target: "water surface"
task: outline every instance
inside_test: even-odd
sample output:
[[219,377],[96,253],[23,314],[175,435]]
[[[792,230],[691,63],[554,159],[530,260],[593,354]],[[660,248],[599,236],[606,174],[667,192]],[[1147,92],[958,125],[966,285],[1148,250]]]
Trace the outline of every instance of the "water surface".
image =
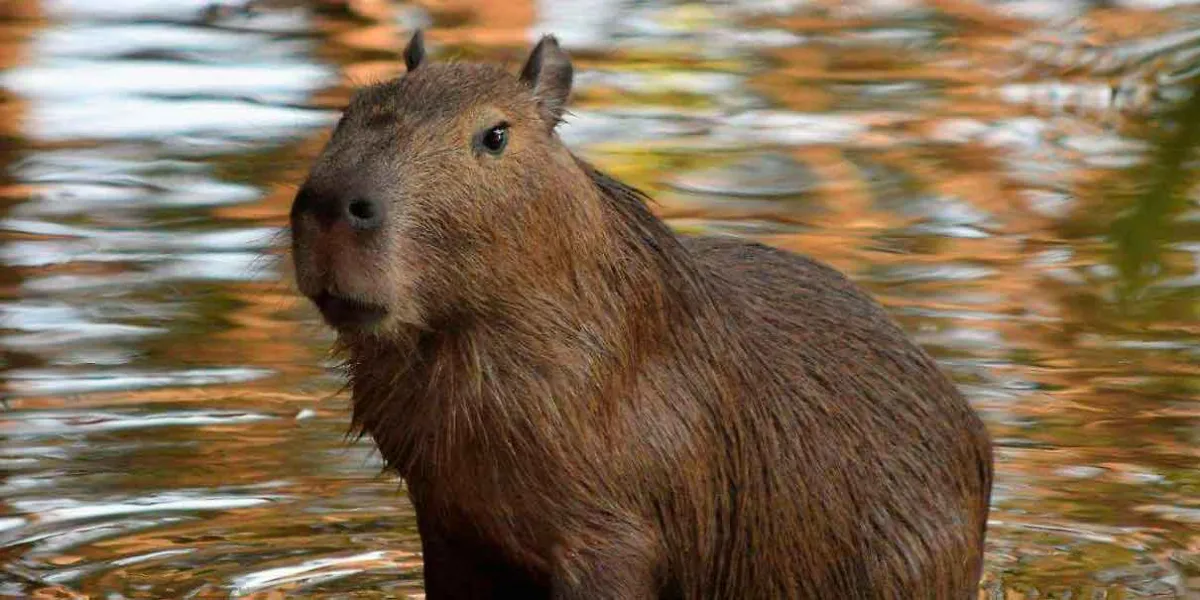
[[711,5],[667,1],[475,2],[264,2],[31,0],[0,5],[0,361],[5,389],[0,417],[0,596],[66,598],[391,597],[420,592],[420,555],[411,508],[367,444],[346,439],[347,405],[324,354],[331,336],[292,291],[275,249],[294,190],[354,85],[399,74],[400,51],[412,26],[426,26],[432,55],[518,62],[538,34],[555,31],[577,60],[576,97],[563,136],[579,153],[658,198],[658,211],[678,230],[736,234],[809,254],[841,268],[872,291],[961,385],[998,440],[998,470],[983,598],[1183,598],[1200,592],[1200,117],[1200,10],[1183,1],[743,1]]

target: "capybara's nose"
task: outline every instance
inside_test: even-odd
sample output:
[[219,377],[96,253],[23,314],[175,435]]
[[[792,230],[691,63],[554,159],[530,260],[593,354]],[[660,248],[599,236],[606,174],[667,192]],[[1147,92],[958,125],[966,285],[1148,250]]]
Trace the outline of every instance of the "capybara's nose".
[[368,231],[377,229],[382,225],[385,211],[382,203],[364,196],[344,193],[324,194],[318,193],[307,187],[300,190],[295,199],[292,208],[292,218],[296,219],[311,214],[323,228],[329,228],[341,220],[357,231]]

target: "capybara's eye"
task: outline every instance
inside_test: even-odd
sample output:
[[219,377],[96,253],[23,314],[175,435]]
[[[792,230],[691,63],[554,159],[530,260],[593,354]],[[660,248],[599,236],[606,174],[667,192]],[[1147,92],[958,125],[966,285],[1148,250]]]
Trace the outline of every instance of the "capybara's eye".
[[499,155],[506,146],[508,138],[508,124],[503,122],[484,131],[480,140],[482,147],[489,153],[493,155]]

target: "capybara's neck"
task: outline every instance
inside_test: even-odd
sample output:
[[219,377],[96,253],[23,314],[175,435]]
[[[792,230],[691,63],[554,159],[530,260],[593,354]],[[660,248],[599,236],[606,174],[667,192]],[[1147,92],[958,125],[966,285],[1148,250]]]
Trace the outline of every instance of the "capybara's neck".
[[578,171],[586,185],[546,191],[566,195],[558,201],[591,207],[563,220],[560,252],[570,253],[552,266],[531,257],[526,271],[496,278],[510,283],[486,291],[485,301],[472,304],[424,328],[344,342],[356,428],[373,436],[388,466],[405,476],[432,477],[431,469],[450,468],[462,454],[502,461],[508,456],[546,456],[567,450],[553,446],[574,436],[589,436],[606,429],[600,421],[620,408],[612,405],[632,396],[622,392],[636,383],[641,363],[657,353],[670,354],[670,344],[696,345],[694,340],[682,341],[720,323],[707,285],[696,264],[667,226],[650,212],[644,195],[577,159]]

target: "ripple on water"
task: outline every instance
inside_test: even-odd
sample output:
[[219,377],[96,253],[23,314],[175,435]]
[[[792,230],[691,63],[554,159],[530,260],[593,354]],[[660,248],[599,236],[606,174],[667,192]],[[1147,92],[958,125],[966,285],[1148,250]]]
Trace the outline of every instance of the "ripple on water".
[[198,61],[215,62],[244,61],[249,57],[260,60],[270,58],[278,60],[291,59],[304,50],[303,42],[278,40],[264,33],[244,32],[211,28],[204,29],[168,23],[118,23],[108,24],[84,23],[73,24],[41,33],[33,43],[33,52],[41,57],[53,59],[76,58],[115,60],[134,58],[152,58],[189,62]]
[[99,372],[86,369],[80,372],[49,368],[33,369],[12,369],[7,372],[9,392],[23,395],[73,394],[174,386],[192,386],[250,382],[270,376],[274,372],[268,369],[237,367],[160,370],[121,369],[108,367]]
[[336,116],[326,111],[262,105],[256,102],[232,99],[216,100],[183,99],[163,100],[127,97],[96,97],[85,102],[71,101],[38,104],[28,121],[28,132],[31,136],[48,141],[63,141],[81,139],[154,139],[175,135],[213,136],[237,140],[279,141],[293,138],[299,130],[330,125]]
[[573,111],[561,128],[560,133],[566,143],[577,145],[600,144],[606,145],[631,144],[660,141],[703,132],[705,124],[697,118],[679,114],[667,115],[657,111],[631,110],[593,111],[580,109]]
[[[311,26],[308,12],[300,9],[261,11],[237,9],[250,3],[243,0],[117,0],[105,2],[95,2],[91,0],[45,0],[42,7],[50,17],[66,21],[107,23],[149,21],[196,25],[204,24],[216,17],[224,28],[239,30],[265,31],[277,33],[295,33],[308,31]],[[214,12],[213,8],[233,9]]]
[[72,435],[121,430],[187,425],[192,426],[251,422],[275,418],[271,415],[230,411],[194,411],[171,411],[124,413],[93,411],[40,411],[24,413],[8,412],[0,423],[0,434],[10,438],[26,438],[44,436]]
[[265,569],[236,576],[230,581],[231,595],[244,595],[271,589],[285,588],[292,592],[346,577],[357,577],[367,572],[379,569],[394,570],[399,567],[411,569],[420,565],[420,556],[414,552],[375,551],[358,554],[330,556],[305,560],[293,564]]
[[132,181],[52,182],[41,184],[29,203],[21,204],[13,213],[21,216],[77,215],[99,211],[114,212],[127,212],[213,206],[248,203],[261,197],[262,192],[250,186],[236,183],[216,181],[207,176],[181,173],[141,179]]
[[20,68],[9,71],[0,78],[0,84],[14,92],[37,100],[39,105],[54,103],[89,105],[101,100],[113,100],[131,96],[154,97],[185,97],[199,95],[215,97],[251,98],[298,102],[307,99],[314,89],[329,82],[331,74],[327,69],[307,64],[219,65],[140,61],[59,61],[50,65]]
[[10,504],[19,512],[28,515],[39,524],[51,524],[100,518],[155,513],[188,512],[235,509],[260,505],[272,501],[262,497],[218,496],[206,491],[190,493],[182,489],[171,492],[108,502],[92,502],[61,498],[50,500],[15,500]]
[[49,239],[12,242],[0,249],[0,260],[12,266],[41,266],[78,261],[85,257],[95,260],[127,260],[135,262],[141,257],[192,259],[195,253],[202,250],[213,256],[228,253],[245,253],[249,250],[267,250],[279,234],[279,229],[264,227],[230,228],[214,231],[151,231],[127,228],[107,229],[67,225],[44,221],[14,219],[0,222],[0,229]]
[[[47,141],[89,139],[155,139],[181,135],[211,136],[249,140],[283,139],[305,129],[328,125],[335,116],[326,111],[299,108],[316,90],[334,83],[334,74],[328,67],[295,58],[304,48],[295,42],[282,43],[263,33],[200,29],[185,23],[164,22],[155,24],[73,25],[43,33],[33,46],[54,48],[38,55],[34,62],[7,70],[0,77],[0,86],[31,100],[30,113],[25,116],[27,135]],[[132,15],[153,16],[171,4],[150,2],[134,7],[117,4]],[[69,2],[49,9],[74,16],[85,6]],[[172,54],[178,52],[190,52],[189,61]],[[84,12],[90,17],[109,15]],[[165,55],[172,60],[148,58]]]
[[807,166],[788,155],[776,153],[757,153],[752,156],[729,164],[703,170],[678,174],[669,179],[669,185],[677,190],[689,193],[715,195],[727,198],[732,197],[777,198],[798,196],[811,189],[817,182],[816,177]]

